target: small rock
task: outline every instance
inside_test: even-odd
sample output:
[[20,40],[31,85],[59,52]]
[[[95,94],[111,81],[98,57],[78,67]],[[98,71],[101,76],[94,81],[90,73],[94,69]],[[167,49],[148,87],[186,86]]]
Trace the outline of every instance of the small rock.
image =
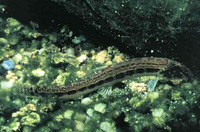
[[80,121],[85,121],[86,117],[86,115],[82,113],[75,113],[74,119]]
[[82,78],[87,74],[83,71],[77,71],[76,74],[78,78]]
[[147,88],[145,83],[138,83],[134,81],[129,84],[129,89],[130,87],[131,91],[136,92],[134,91],[140,92],[144,92],[148,89]]
[[14,68],[15,64],[15,62],[14,61],[10,59],[10,60],[3,61],[3,62],[2,66],[7,70],[12,70]]
[[84,105],[89,105],[94,101],[89,98],[90,97],[85,97],[87,98],[82,99],[81,103]]
[[1,85],[1,89],[9,89],[13,86],[14,82],[14,80],[10,80],[8,81],[2,81],[0,85]]
[[14,45],[18,43],[20,39],[20,37],[18,35],[14,34],[10,35],[8,37],[8,42],[12,45]]
[[67,51],[66,52],[68,56],[73,56],[71,57],[75,56],[75,52],[74,48],[69,48],[65,50]]
[[87,56],[83,54],[82,55],[77,58],[77,59],[80,63],[84,62],[87,58]]
[[71,119],[72,115],[74,112],[75,111],[70,110],[66,110],[64,113],[64,118],[69,119]]
[[123,55],[120,56],[120,55],[116,56],[115,56],[113,60],[114,61],[118,63],[123,62]]
[[91,117],[93,116],[93,114],[94,110],[90,108],[89,108],[86,113]]
[[106,111],[106,104],[102,103],[98,103],[100,104],[96,104],[94,107],[94,110],[101,113],[105,113]]
[[17,63],[19,63],[22,59],[22,55],[20,54],[16,54],[13,58],[13,60]]
[[110,132],[113,131],[112,125],[108,122],[102,122],[100,125],[100,129],[101,129],[106,132]]
[[45,71],[44,71],[41,69],[36,69],[32,71],[32,74],[37,77],[41,77],[45,75]]
[[96,61],[97,62],[101,64],[105,63],[108,59],[108,57],[109,59],[108,54],[106,50],[104,50],[100,52],[96,55],[95,59]]
[[171,86],[167,84],[166,83],[163,87],[164,90],[169,90],[173,87]]
[[148,95],[148,96],[151,100],[155,99],[159,97],[159,93],[157,92],[150,92]]
[[163,108],[159,108],[157,109],[153,109],[152,112],[153,117],[161,117],[162,116],[164,112]]
[[190,83],[184,83],[182,86],[187,89],[188,89],[192,88],[192,84]]
[[7,44],[8,42],[8,40],[4,38],[0,38],[0,44]]
[[80,121],[76,121],[75,119],[75,129],[79,131],[83,131],[84,129],[84,123]]

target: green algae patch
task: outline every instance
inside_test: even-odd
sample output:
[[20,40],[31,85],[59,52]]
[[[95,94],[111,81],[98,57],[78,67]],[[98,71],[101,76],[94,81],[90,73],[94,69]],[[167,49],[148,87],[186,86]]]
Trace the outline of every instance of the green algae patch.
[[21,121],[22,125],[27,126],[34,126],[38,123],[40,123],[40,116],[36,113],[32,112],[27,116],[22,117]]

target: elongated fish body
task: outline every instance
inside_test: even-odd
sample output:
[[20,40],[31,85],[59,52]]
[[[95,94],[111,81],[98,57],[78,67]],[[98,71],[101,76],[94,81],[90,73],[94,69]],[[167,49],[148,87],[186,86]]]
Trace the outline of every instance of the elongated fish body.
[[178,67],[182,70],[180,71],[182,76],[178,78],[180,78],[187,79],[192,76],[192,74],[189,69],[180,63],[170,59],[165,58],[149,57],[144,57],[142,58],[135,58],[131,60],[116,64],[117,65],[109,66],[90,76],[89,77],[74,83],[64,86],[57,86],[49,88],[49,87],[44,86],[26,87],[20,87],[20,85],[17,89],[18,93],[26,94],[30,95],[39,94],[54,94],[58,95],[59,98],[68,99],[74,99],[82,95],[84,95],[90,93],[107,85],[111,85],[117,82],[119,82],[131,76],[140,76],[155,75],[153,76],[161,75],[166,71],[171,68]]

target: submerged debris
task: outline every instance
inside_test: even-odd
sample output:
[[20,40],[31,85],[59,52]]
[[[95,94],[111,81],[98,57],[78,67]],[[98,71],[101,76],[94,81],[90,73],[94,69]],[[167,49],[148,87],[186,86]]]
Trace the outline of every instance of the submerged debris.
[[15,62],[14,61],[10,59],[10,60],[3,61],[3,62],[2,66],[7,70],[12,70],[14,68],[15,64]]
[[157,78],[159,77],[156,77],[150,80],[149,81],[147,84],[147,88],[151,90],[151,91],[155,91],[155,88],[159,79]]

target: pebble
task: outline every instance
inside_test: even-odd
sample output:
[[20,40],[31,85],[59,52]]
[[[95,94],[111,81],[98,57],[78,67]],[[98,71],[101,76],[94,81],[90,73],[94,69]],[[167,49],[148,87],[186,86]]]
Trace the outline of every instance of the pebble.
[[88,116],[92,117],[93,115],[94,110],[90,108],[86,111],[86,112]]
[[81,103],[84,105],[89,105],[94,101],[92,100],[88,97],[87,97],[83,99],[82,98]]
[[102,122],[100,125],[100,129],[101,129],[106,132],[111,132],[112,131],[113,132],[112,125],[108,122]]
[[32,71],[32,74],[37,77],[41,77],[45,75],[45,71],[44,71],[41,69],[36,69]]
[[2,67],[3,67],[7,70],[12,70],[14,68],[15,64],[15,62],[14,61],[10,59],[11,60],[7,60],[3,61]]
[[66,110],[64,113],[64,118],[69,119],[73,118],[72,117],[72,114],[75,112],[71,110]]
[[157,109],[153,109],[152,112],[153,117],[161,117],[162,116],[164,112],[163,108],[159,108]]
[[84,131],[84,123],[80,121],[76,121],[75,119],[75,129],[79,131]]
[[106,104],[102,103],[98,103],[100,104],[96,104],[94,107],[94,110],[101,113],[105,113],[106,111]]

